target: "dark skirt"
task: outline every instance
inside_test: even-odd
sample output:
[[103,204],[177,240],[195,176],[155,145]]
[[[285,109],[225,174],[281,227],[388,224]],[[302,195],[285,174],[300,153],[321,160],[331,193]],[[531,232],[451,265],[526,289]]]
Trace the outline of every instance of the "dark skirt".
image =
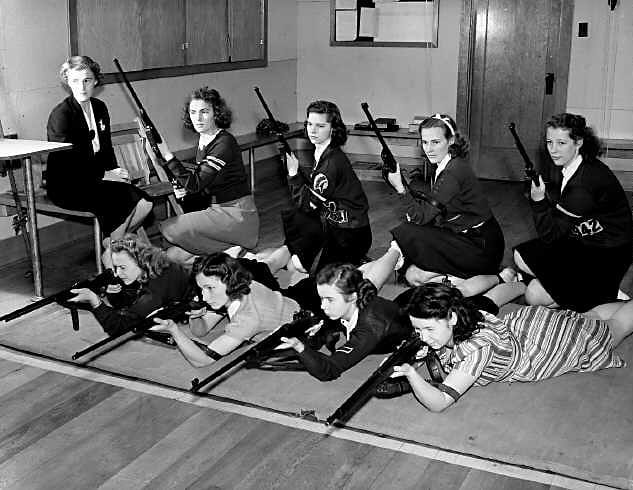
[[107,236],[111,234],[113,230],[120,226],[133,211],[140,200],[144,199],[151,201],[150,197],[143,191],[134,185],[122,182],[102,180],[93,184],[77,186],[72,192],[48,192],[48,196],[55,205],[68,209],[91,212],[97,216],[103,233]]
[[[315,273],[327,264],[339,262],[350,263],[357,266],[362,263],[372,243],[372,233],[369,225],[357,228],[345,228],[337,227],[327,222],[323,223],[317,214],[311,214],[295,209],[282,211],[282,219],[285,236],[285,242],[291,254],[296,254],[308,272]],[[318,260],[314,263],[318,256]]]
[[492,217],[479,227],[462,233],[431,225],[421,225],[405,222],[390,231],[403,253],[406,263],[415,265],[425,271],[446,274],[461,278],[466,278],[481,274],[496,274],[499,270],[503,256],[505,244],[502,231],[496,219]]
[[[500,310],[498,305],[488,297],[482,294],[478,294],[478,295],[467,297],[466,302],[475,309],[485,311],[493,315],[498,315]],[[404,310],[407,307],[416,288],[409,288],[398,295],[393,301]]]
[[535,275],[549,294],[560,307],[580,312],[584,312],[600,304],[616,301],[620,284],[632,261],[632,245],[628,244],[624,246],[607,248],[589,247],[574,239],[564,239],[548,244],[538,238],[518,245],[515,250],[519,252],[525,263]]

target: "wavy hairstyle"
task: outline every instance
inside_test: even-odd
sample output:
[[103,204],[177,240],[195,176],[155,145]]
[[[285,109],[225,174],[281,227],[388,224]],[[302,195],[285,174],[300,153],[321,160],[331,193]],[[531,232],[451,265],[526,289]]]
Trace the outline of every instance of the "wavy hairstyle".
[[439,283],[428,283],[415,288],[407,304],[404,309],[410,316],[423,319],[446,319],[454,312],[457,318],[457,322],[453,329],[453,341],[458,343],[471,337],[478,329],[478,323],[483,320],[483,315],[466,300],[458,289],[452,286]]
[[356,305],[362,309],[377,295],[377,290],[375,285],[370,281],[364,277],[361,271],[351,264],[347,263],[333,263],[325,266],[319,271],[316,277],[316,281],[317,285],[326,284],[335,286],[342,295],[348,296],[356,292],[357,296]]
[[593,129],[586,124],[586,119],[580,115],[569,113],[563,113],[552,116],[546,124],[546,128],[560,129],[567,130],[571,139],[576,142],[582,139],[583,143],[578,152],[585,158],[592,159],[598,156],[602,153],[602,145],[600,140],[596,135]]
[[192,100],[201,100],[208,104],[213,109],[213,117],[215,125],[219,128],[226,129],[230,127],[232,122],[232,111],[228,106],[224,98],[222,98],[217,90],[204,86],[190,93],[184,106],[182,116],[184,127],[193,131],[194,129],[189,113],[190,104]]
[[312,102],[307,106],[306,113],[306,119],[308,118],[310,113],[326,114],[328,122],[332,125],[331,145],[337,147],[344,145],[347,139],[347,129],[342,119],[342,115],[337,105],[331,102],[323,100],[317,100]]
[[448,114],[438,114],[423,119],[418,128],[418,132],[421,139],[422,135],[422,129],[439,128],[443,130],[444,137],[448,140],[452,137],[454,137],[454,143],[450,145],[448,151],[451,157],[467,157],[469,150],[469,143],[466,137],[460,133],[454,120]]
[[95,85],[99,85],[103,78],[100,65],[91,58],[87,56],[73,56],[69,58],[61,65],[59,73],[60,78],[64,87],[68,87],[68,70],[83,70],[87,69],[91,71],[95,78]]
[[163,250],[159,248],[147,243],[134,234],[129,233],[120,239],[112,240],[110,247],[112,253],[126,253],[141,269],[141,275],[138,279],[138,283],[145,284],[151,279],[159,277],[171,265],[171,261]]
[[251,292],[250,285],[253,279],[252,274],[247,270],[235,259],[223,252],[218,252],[205,256],[201,256],[195,259],[192,270],[192,276],[202,274],[208,277],[213,276],[217,277],[222,283],[226,285],[226,293],[230,300],[234,300],[239,299]]

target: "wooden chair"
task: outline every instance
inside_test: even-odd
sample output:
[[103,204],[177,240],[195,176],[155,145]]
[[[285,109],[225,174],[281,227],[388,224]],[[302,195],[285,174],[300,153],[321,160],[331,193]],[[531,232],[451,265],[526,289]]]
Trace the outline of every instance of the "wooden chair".
[[[136,120],[132,122],[112,125],[111,131],[113,145],[119,166],[127,170],[133,182],[155,200],[166,198],[168,202],[168,214],[172,211],[178,214],[182,214],[182,210],[175,199],[172,186],[167,180],[159,165],[154,165],[147,150],[147,141],[144,134],[139,128],[139,124]],[[102,234],[98,220],[95,215],[89,212],[70,210],[57,206],[50,201],[42,188],[36,191],[35,203],[37,212],[42,214],[60,218],[83,221],[87,219],[92,221],[94,239],[95,259],[97,270],[102,272],[101,256],[103,252],[102,247]],[[17,206],[12,193],[0,193],[0,216],[11,216],[17,214]],[[26,195],[22,192],[18,192],[21,205],[25,208],[26,202]]]

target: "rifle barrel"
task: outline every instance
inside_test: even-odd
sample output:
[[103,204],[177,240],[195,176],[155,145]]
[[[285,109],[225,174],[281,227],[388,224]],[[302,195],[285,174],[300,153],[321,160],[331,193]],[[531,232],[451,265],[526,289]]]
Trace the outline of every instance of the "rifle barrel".
[[57,301],[57,300],[54,294],[53,296],[47,297],[37,301],[31,304],[13,311],[0,317],[0,321],[8,322],[19,317],[29,313],[49,304],[53,303]]
[[512,135],[514,140],[515,145],[517,148],[524,161],[526,173],[537,186],[539,185],[539,180],[538,173],[534,170],[534,166],[525,148],[522,143],[516,130],[516,126],[514,122],[509,122],[508,128]]
[[398,349],[385,359],[366,381],[346,399],[340,407],[330,416],[326,420],[326,425],[343,424],[349,420],[368,400],[374,396],[375,388],[389,377],[393,371],[393,367],[409,361],[414,357],[423,344],[422,340],[416,334],[416,336],[402,342]]
[[[142,120],[155,143],[158,144],[162,143],[162,139],[155,126],[149,117],[135,91],[128,79],[117,58],[113,58],[113,62],[118,70],[135,103],[139,111]],[[161,155],[157,148],[153,148],[157,155]]]

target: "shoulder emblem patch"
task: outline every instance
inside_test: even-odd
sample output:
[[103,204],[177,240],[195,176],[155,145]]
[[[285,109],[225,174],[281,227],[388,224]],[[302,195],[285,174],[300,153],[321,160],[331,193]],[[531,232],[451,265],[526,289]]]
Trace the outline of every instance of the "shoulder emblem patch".
[[313,188],[318,192],[322,194],[328,188],[329,184],[328,178],[323,173],[319,173],[314,177],[313,182]]
[[354,351],[353,347],[349,346],[343,346],[337,349],[336,348],[336,352],[340,352],[346,354],[350,354]]

